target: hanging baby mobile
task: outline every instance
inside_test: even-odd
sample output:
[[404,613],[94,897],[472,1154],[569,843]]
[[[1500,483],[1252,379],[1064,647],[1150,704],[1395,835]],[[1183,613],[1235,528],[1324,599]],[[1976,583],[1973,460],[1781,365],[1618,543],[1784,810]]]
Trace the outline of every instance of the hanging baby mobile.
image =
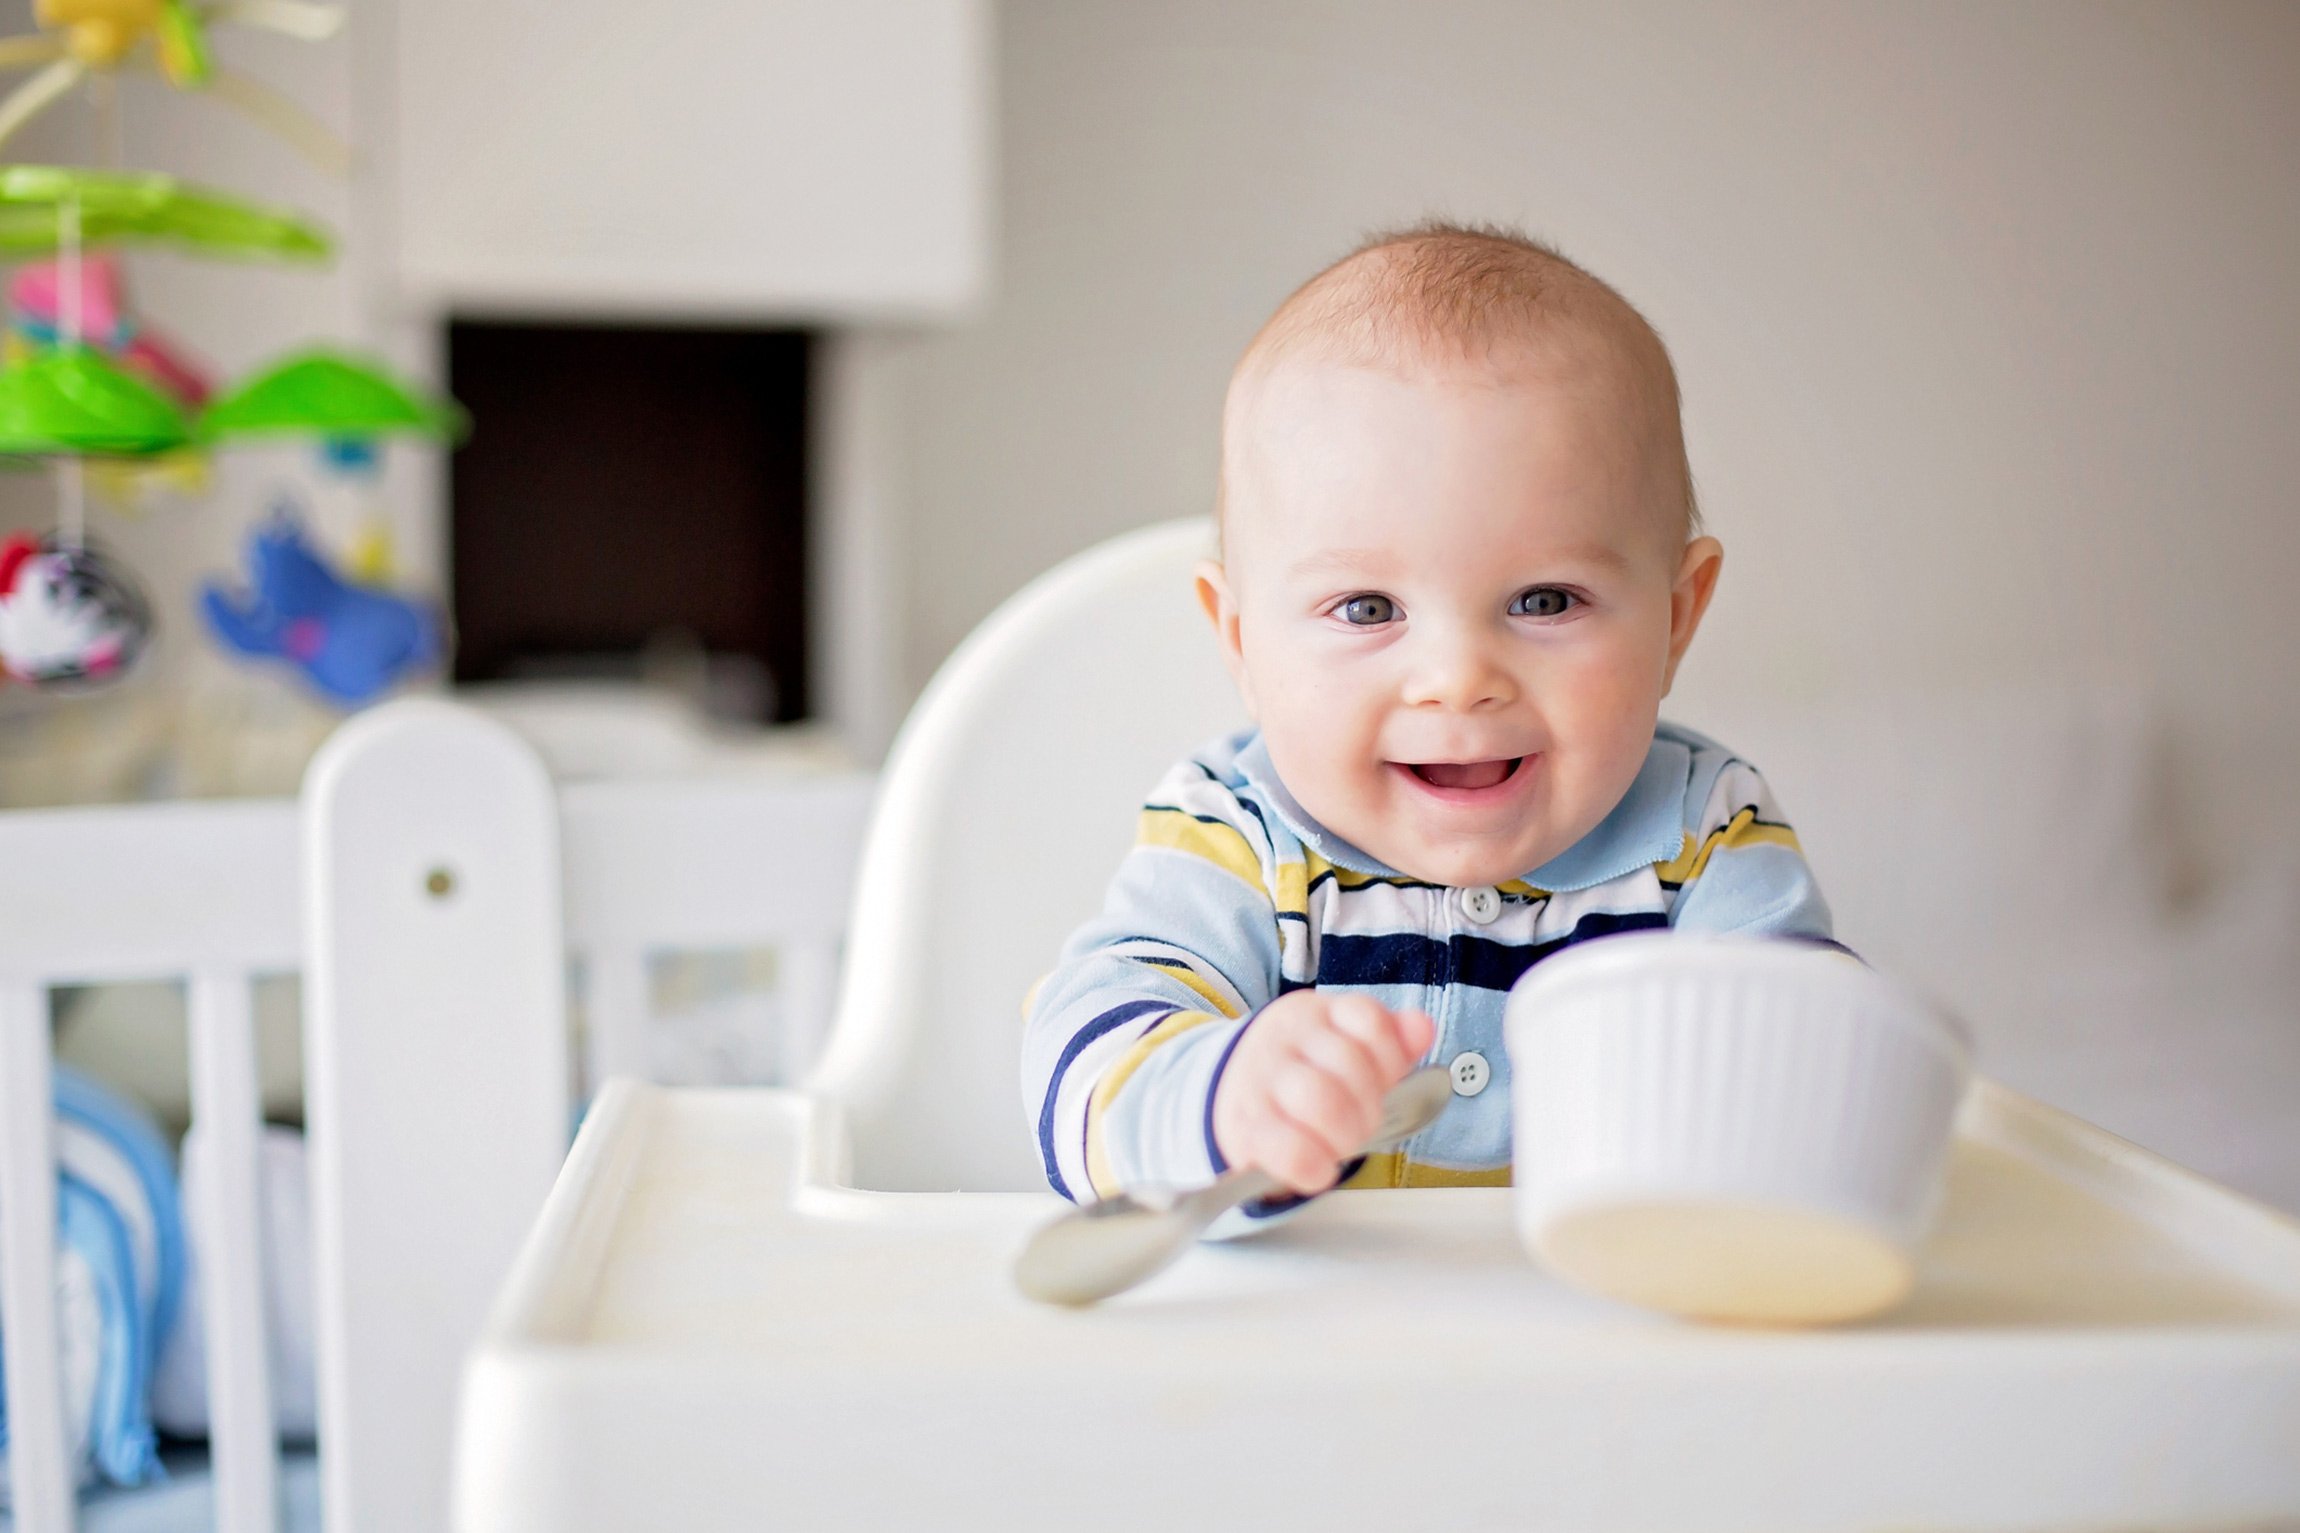
[[[321,263],[332,255],[328,233],[302,217],[158,174],[0,163],[0,258],[21,262],[7,280],[0,344],[0,464],[49,464],[57,483],[54,531],[0,541],[0,677],[43,689],[94,686],[125,673],[148,645],[152,608],[129,571],[89,539],[90,484],[130,484],[166,467],[180,488],[200,485],[206,455],[284,437],[313,442],[329,477],[368,493],[379,470],[378,443],[394,436],[449,443],[466,429],[460,410],[404,384],[376,363],[329,347],[309,347],[222,388],[184,347],[131,303],[121,250],[158,246],[209,259]],[[210,581],[198,594],[203,619],[227,654],[287,667],[308,690],[339,706],[359,706],[439,661],[441,618],[431,603],[391,591],[386,518],[372,506],[343,567],[310,534],[290,504],[274,504],[249,533],[245,587]],[[207,29],[231,23],[316,41],[340,29],[342,9],[304,0],[34,0],[35,34],[0,39],[0,70],[36,71],[0,103],[0,145],[85,82],[117,144],[116,77],[138,71],[233,106],[325,168],[347,169],[349,153],[325,126],[268,86],[216,64]]]
[[233,23],[315,42],[336,34],[346,17],[341,7],[302,0],[226,0],[199,6],[183,0],[33,0],[36,34],[0,39],[0,70],[43,66],[0,106],[0,148],[28,123],[86,79],[108,90],[116,73],[130,69],[155,73],[177,88],[207,93],[244,112],[324,168],[348,170],[349,152],[334,134],[291,100],[257,80],[215,65],[206,34],[210,24]]

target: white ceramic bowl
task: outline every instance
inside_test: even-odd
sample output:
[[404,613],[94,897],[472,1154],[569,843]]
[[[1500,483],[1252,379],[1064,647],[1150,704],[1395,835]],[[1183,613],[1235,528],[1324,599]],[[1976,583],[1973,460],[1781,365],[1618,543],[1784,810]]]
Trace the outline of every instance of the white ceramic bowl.
[[1758,1324],[1823,1324],[1874,1315],[1899,1303],[1913,1285],[1916,1255],[1938,1200],[1954,1118],[1971,1071],[1969,1038],[1951,1017],[1850,957],[1819,946],[1659,933],[1606,939],[1561,953],[1530,971],[1511,994],[1504,1024],[1514,1086],[1516,1207],[1522,1239],[1540,1260],[1573,1284],[1614,1298],[1695,1318]]

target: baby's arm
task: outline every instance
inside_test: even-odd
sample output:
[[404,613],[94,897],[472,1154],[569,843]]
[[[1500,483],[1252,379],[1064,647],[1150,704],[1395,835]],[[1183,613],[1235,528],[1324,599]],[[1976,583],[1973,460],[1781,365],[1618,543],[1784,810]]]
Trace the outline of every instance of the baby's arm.
[[1022,1062],[1023,1092],[1050,1185],[1081,1202],[1129,1187],[1201,1185],[1235,1165],[1258,1165],[1304,1192],[1322,1189],[1375,1123],[1380,1097],[1428,1044],[1427,1019],[1398,1019],[1371,1001],[1331,998],[1284,984],[1280,925],[1270,888],[1272,856],[1259,818],[1199,768],[1187,764],[1161,787],[1143,813],[1138,840],[1113,881],[1102,914],[1076,934],[1029,1003]]
[[1247,839],[1258,828],[1229,795],[1182,790],[1170,780],[1143,812],[1138,840],[1113,878],[1101,914],[1074,934],[1028,1004],[1022,1059],[1023,1097],[1050,1185],[1077,1202],[1110,1195],[1124,1187],[1202,1185],[1223,1169],[1210,1121],[1212,1092],[1248,1017],[1276,997],[1282,985],[1275,906],[1260,876],[1260,842]]

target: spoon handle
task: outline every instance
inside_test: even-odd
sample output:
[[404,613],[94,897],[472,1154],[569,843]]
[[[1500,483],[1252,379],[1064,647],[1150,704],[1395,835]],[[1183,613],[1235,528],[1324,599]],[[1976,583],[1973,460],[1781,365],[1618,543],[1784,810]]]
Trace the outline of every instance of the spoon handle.
[[1222,1214],[1245,1203],[1275,1195],[1285,1189],[1277,1179],[1258,1169],[1248,1168],[1227,1172],[1212,1183],[1193,1191],[1180,1200],[1179,1208],[1193,1224],[1192,1235],[1202,1230]]

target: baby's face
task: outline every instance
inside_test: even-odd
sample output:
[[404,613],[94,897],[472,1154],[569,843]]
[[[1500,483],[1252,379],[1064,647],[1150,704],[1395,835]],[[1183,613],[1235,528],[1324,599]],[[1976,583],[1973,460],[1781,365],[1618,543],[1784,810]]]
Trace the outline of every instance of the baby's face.
[[1480,368],[1410,377],[1312,359],[1281,363],[1232,414],[1223,565],[1201,569],[1201,593],[1282,780],[1321,824],[1402,873],[1450,886],[1498,883],[1535,869],[1592,830],[1624,794],[1646,757],[1661,701],[1714,583],[1719,552],[1713,539],[1686,540],[1671,477],[1646,446],[1654,434],[1612,370],[1556,358],[1498,374]]

